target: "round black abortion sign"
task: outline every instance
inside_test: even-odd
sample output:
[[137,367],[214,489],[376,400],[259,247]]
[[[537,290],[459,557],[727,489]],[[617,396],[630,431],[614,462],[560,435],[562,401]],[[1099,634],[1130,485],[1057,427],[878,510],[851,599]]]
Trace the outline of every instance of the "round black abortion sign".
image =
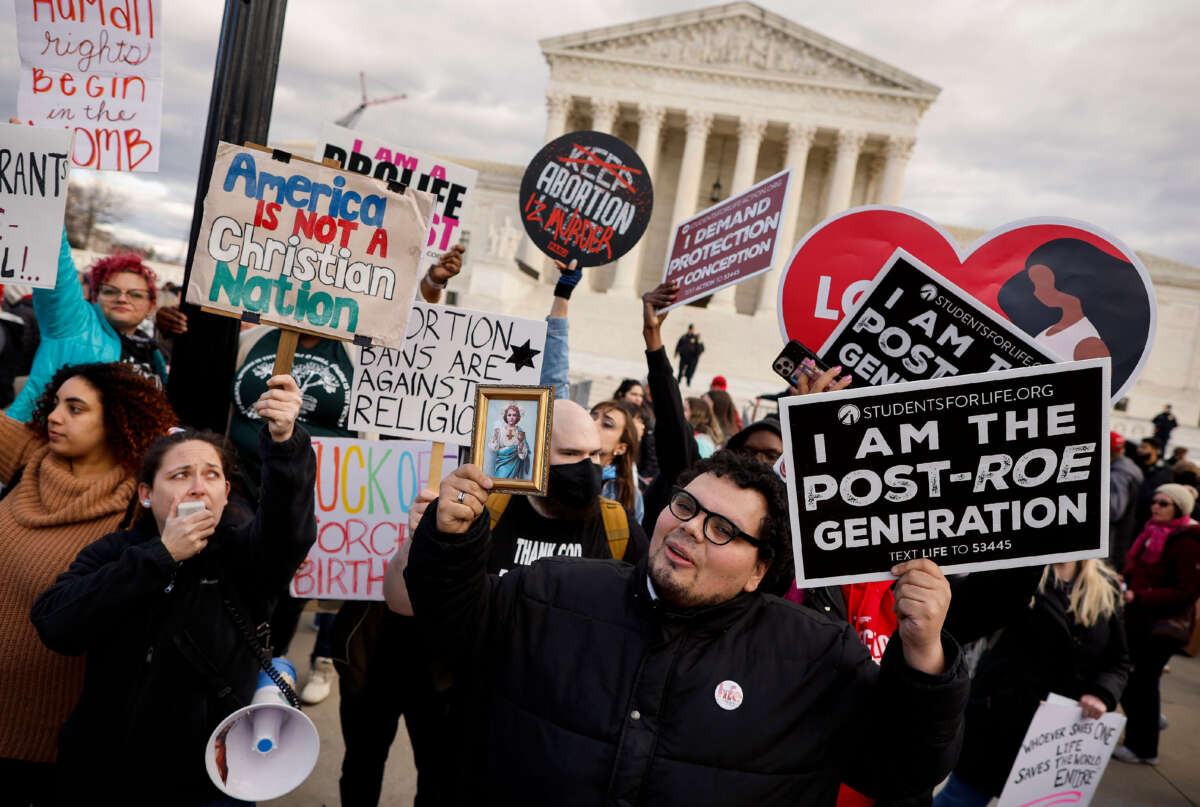
[[577,260],[580,266],[595,266],[610,263],[629,251],[642,236],[649,222],[653,204],[653,188],[646,167],[634,149],[615,136],[595,131],[579,131],[566,134],[548,143],[527,166],[520,189],[522,220],[527,233],[540,250],[553,258],[567,262]]

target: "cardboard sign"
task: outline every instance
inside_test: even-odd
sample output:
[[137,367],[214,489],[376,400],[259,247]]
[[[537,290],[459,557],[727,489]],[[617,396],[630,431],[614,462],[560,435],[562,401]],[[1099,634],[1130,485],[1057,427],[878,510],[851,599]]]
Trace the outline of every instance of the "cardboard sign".
[[899,562],[928,556],[948,574],[1103,557],[1108,554],[1108,360],[1092,360],[974,375],[784,398],[780,404],[797,582],[798,588],[891,579],[890,568]]
[[321,128],[321,140],[316,144],[314,160],[334,159],[345,170],[372,176],[385,182],[392,181],[431,193],[434,198],[434,209],[420,267],[422,274],[462,236],[459,226],[469,208],[469,198],[477,180],[477,172],[439,157],[393,143],[327,122]]
[[[388,561],[408,536],[408,511],[420,490],[428,486],[432,446],[427,442],[399,441],[374,441],[313,436],[312,441],[317,460],[316,504],[317,538],[290,585],[291,596],[309,598],[382,600],[384,575]],[[458,449],[451,447],[444,450],[442,476],[458,467]]]
[[76,166],[104,170],[157,172],[161,145],[162,69],[162,0],[122,0],[108,3],[84,0],[15,0],[18,46],[21,63],[17,118],[38,127],[65,127],[75,132],[72,156]]
[[1044,217],[1019,220],[987,233],[965,250],[959,250],[953,238],[933,222],[912,211],[887,207],[862,207],[824,221],[800,240],[785,268],[779,286],[778,311],[783,340],[795,339],[811,347],[822,344],[899,247],[1011,322],[1053,354],[1072,361],[1107,354],[1112,358],[1112,403],[1127,393],[1149,358],[1156,328],[1156,301],[1149,274],[1134,252],[1113,236],[1092,225],[1069,219]]
[[377,180],[302,161],[283,162],[266,153],[222,142],[218,146],[186,298],[188,302],[240,315],[247,314],[259,321],[348,341],[399,348],[403,344],[405,324],[419,280],[418,265],[432,210],[432,195],[419,191],[394,192]]
[[857,384],[880,385],[1054,363],[1060,359],[1000,316],[902,250],[898,250],[817,352],[827,366],[841,365],[845,372],[853,373]]
[[641,237],[649,222],[653,205],[653,190],[650,176],[636,151],[617,137],[597,131],[577,131],[562,136],[545,145],[528,165],[522,180],[519,199],[523,224],[529,237],[542,252],[565,263],[576,259],[582,268],[610,263],[629,251]]
[[538,384],[544,357],[547,322],[416,302],[409,318],[405,343],[400,351],[369,346],[359,349],[351,398],[349,429],[464,446],[471,443],[477,384]]
[[1047,807],[1067,804],[1085,807],[1091,802],[1126,722],[1124,715],[1110,711],[1098,719],[1084,719],[1078,703],[1052,694],[1039,708],[1030,724],[999,800],[998,807]]
[[0,128],[0,283],[22,283],[38,288],[52,288],[56,283],[57,263],[61,245],[70,161],[71,131],[61,129],[36,129],[31,127],[2,124]]
[[670,310],[770,270],[774,263],[782,217],[790,187],[791,171],[785,170],[679,224],[674,231],[663,281],[677,281],[679,292],[675,303],[663,310]]

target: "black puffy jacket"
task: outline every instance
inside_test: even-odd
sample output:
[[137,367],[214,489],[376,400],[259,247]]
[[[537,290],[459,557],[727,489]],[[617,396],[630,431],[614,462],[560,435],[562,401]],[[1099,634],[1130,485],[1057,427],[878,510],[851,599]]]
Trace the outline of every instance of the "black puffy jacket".
[[[471,713],[478,723],[464,728],[463,777],[476,790],[461,801],[486,796],[489,803],[544,805],[833,805],[842,779],[871,795],[918,793],[942,780],[956,757],[968,682],[956,643],[944,635],[948,672],[934,677],[906,666],[899,638],[889,645],[881,666],[874,664],[851,629],[772,596],[746,592],[720,605],[678,611],[649,596],[645,562],[633,566],[613,561],[548,558],[498,577],[486,575],[488,523],[480,518],[464,536],[437,533],[435,502],[415,532],[406,577],[416,616],[460,681],[469,674],[479,683],[481,702]],[[741,694],[722,707],[716,693],[734,682]],[[874,759],[867,775],[856,764],[865,756]]]
[[983,792],[999,795],[1038,705],[1051,692],[1076,700],[1087,693],[1101,699],[1110,711],[1116,708],[1130,672],[1130,663],[1121,609],[1085,628],[1068,612],[1070,584],[1052,583],[1034,597],[1032,605],[1012,619],[997,642],[982,656],[972,684],[962,756],[955,768],[956,775]]
[[36,600],[31,617],[45,645],[65,655],[88,654],[83,694],[61,732],[58,758],[64,803],[199,805],[223,796],[210,782],[204,764],[205,745],[211,732],[227,714],[250,702],[260,665],[223,601],[228,597],[251,629],[268,618],[274,597],[283,590],[315,539],[314,497],[315,461],[308,434],[298,424],[291,439],[277,444],[262,430],[263,492],[255,519],[236,525],[229,509],[203,552],[176,564],[163,544],[152,517],[146,516],[131,530],[110,534],[83,549],[69,568]]

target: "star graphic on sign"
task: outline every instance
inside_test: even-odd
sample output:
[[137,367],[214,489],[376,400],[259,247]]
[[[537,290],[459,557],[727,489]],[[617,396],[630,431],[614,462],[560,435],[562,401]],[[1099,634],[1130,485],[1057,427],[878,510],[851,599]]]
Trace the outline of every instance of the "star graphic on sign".
[[506,363],[512,363],[518,371],[525,367],[534,368],[533,358],[542,351],[531,348],[530,343],[531,340],[527,339],[524,344],[513,348],[512,355],[506,359]]

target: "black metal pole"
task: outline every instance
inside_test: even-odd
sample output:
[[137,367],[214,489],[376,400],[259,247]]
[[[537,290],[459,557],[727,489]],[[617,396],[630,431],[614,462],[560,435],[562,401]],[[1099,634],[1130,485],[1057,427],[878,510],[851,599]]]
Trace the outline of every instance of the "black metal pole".
[[[287,0],[226,0],[196,191],[184,279],[185,290],[189,282],[203,214],[203,205],[210,179],[218,141],[267,143]],[[225,431],[240,323],[229,318],[203,313],[197,306],[182,303],[181,307],[188,318],[188,331],[176,338],[167,392],[180,420],[194,427]]]

